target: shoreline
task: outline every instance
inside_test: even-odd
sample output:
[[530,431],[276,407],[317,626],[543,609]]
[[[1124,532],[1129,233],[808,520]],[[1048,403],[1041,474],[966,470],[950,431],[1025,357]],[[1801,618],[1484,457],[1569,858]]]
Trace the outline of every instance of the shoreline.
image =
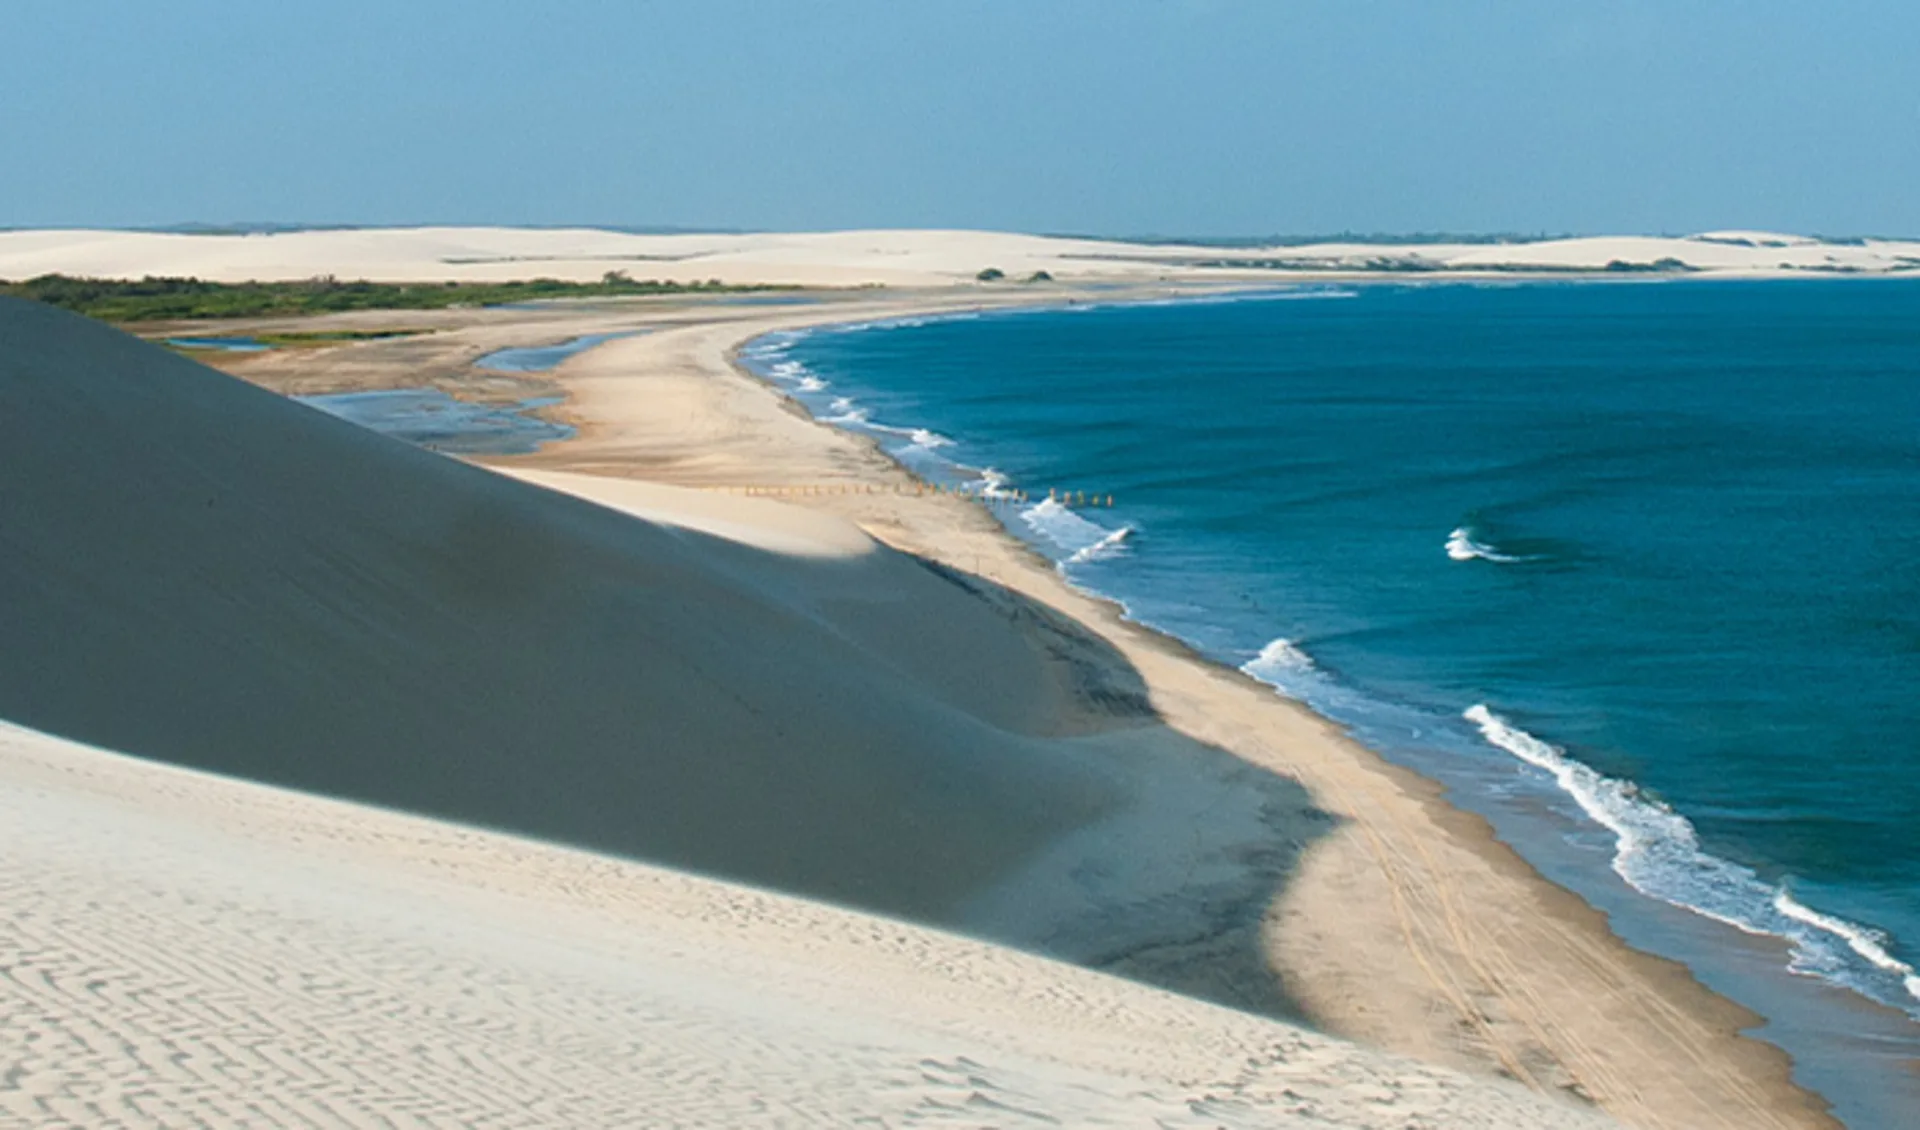
[[[1485,818],[1448,800],[1446,786],[1361,745],[1303,704],[1159,631],[1126,619],[1119,605],[1073,587],[974,500],[911,491],[920,480],[868,438],[827,424],[737,361],[740,349],[768,333],[998,308],[1196,298],[1267,287],[1167,285],[1015,294],[970,292],[840,295],[802,309],[744,309],[653,303],[617,309],[466,313],[448,337],[444,388],[488,380],[459,360],[486,344],[578,335],[610,326],[653,330],[581,355],[551,372],[524,375],[566,398],[550,413],[577,428],[576,436],[533,455],[478,460],[498,471],[556,470],[699,487],[873,485],[894,490],[880,495],[823,493],[794,502],[850,520],[887,544],[988,582],[972,593],[992,608],[997,587],[1047,607],[1116,646],[1143,673],[1157,716],[1173,731],[1303,785],[1339,828],[1307,850],[1298,870],[1259,893],[1259,913],[1208,944],[1262,953],[1260,970],[1239,961],[1229,976],[1189,983],[1211,961],[1204,947],[1105,956],[1092,946],[1068,958],[1263,1012],[1276,1010],[1244,981],[1276,977],[1285,997],[1322,1029],[1434,1063],[1519,1078],[1540,1089],[1586,1097],[1639,1126],[1833,1126],[1821,1098],[1792,1081],[1793,1059],[1776,1045],[1743,1034],[1766,1018],[1706,988],[1689,967],[1627,944],[1588,898],[1556,883],[1502,842]],[[352,354],[392,359],[350,371],[355,388],[421,383],[393,345],[355,345]],[[265,384],[312,379],[299,367],[269,376],[256,356],[232,368]],[[1127,841],[1090,835],[1064,851],[1117,854]],[[976,936],[989,937],[1004,905],[977,910]]]
[[[1773,1045],[1741,1034],[1765,1018],[1705,988],[1685,965],[1633,949],[1610,929],[1605,914],[1544,876],[1500,840],[1484,818],[1446,800],[1445,787],[1358,744],[1309,708],[1153,629],[1125,619],[1116,603],[1069,587],[1049,561],[1009,533],[979,503],[947,496],[882,496],[808,503],[846,515],[890,545],[1014,588],[1093,629],[1139,662],[1169,725],[1298,779],[1336,813],[1361,825],[1366,845],[1349,844],[1299,875],[1259,924],[1270,965],[1304,1002],[1310,1019],[1339,1035],[1448,1064],[1509,1074],[1544,1090],[1566,1089],[1643,1125],[1710,1125],[1716,1115],[1731,1125],[1835,1125],[1816,1096],[1791,1082],[1791,1057]],[[1668,1095],[1650,1101],[1653,1062],[1631,1067],[1624,1060],[1667,1060],[1652,1049],[1573,1047],[1590,1044],[1563,1018],[1595,1003],[1561,983],[1562,1007],[1537,1011],[1540,976],[1521,967],[1511,944],[1478,935],[1434,845],[1419,842],[1437,833],[1448,850],[1470,854],[1486,879],[1556,920],[1545,933],[1560,947],[1613,966],[1634,984],[1633,1001],[1651,1023],[1692,1027],[1685,1044],[1707,1040],[1723,1081],[1746,1099],[1679,1114]],[[708,375],[751,387],[783,413],[825,434],[820,447],[855,444],[884,467],[878,486],[891,476],[915,478],[871,441],[822,423],[739,362],[739,350],[765,334],[841,323],[954,312],[950,301],[860,311],[810,310],[805,316],[735,321],[702,348]],[[576,367],[552,374],[580,435],[532,456],[494,462],[503,467],[594,465],[602,475],[618,468],[596,458],[594,443],[610,441]],[[1313,748],[1281,751],[1249,732],[1222,731],[1169,694],[1204,697],[1224,683],[1234,698],[1258,697],[1254,715],[1286,715],[1288,738]],[[1470,1035],[1433,1030],[1361,988],[1382,969],[1397,966],[1400,987],[1425,981],[1425,1006],[1437,1005]],[[1385,946],[1326,928],[1359,889],[1392,906],[1400,936]],[[1531,1014],[1499,1015],[1521,995],[1533,996]],[[1351,873],[1369,855],[1386,880]],[[1696,1086],[1715,1070],[1696,1061],[1686,1076]],[[680,482],[669,466],[655,465],[642,476]],[[1410,829],[1404,812],[1382,813],[1411,802],[1422,814]],[[772,459],[763,469],[791,473],[790,463]],[[952,520],[950,533],[938,529],[940,515]],[[1517,947],[1539,962],[1537,946]]]
[[[1469,836],[1484,836],[1518,852],[1522,866],[1566,896],[1578,913],[1597,914],[1597,927],[1636,953],[1673,964],[1691,986],[1737,1006],[1748,1019],[1737,1031],[1782,1052],[1795,1086],[1813,1095],[1838,1097],[1829,1113],[1860,1126],[1881,1125],[1919,1096],[1910,1077],[1915,1039],[1911,1013],[1842,978],[1804,968],[1804,939],[1731,918],[1648,887],[1608,860],[1594,873],[1593,850],[1557,843],[1558,836],[1612,827],[1581,812],[1545,812],[1485,789],[1482,771],[1460,768],[1432,750],[1349,737],[1341,704],[1297,696],[1285,680],[1275,682],[1231,652],[1213,651],[1150,618],[1139,618],[1137,601],[1156,592],[1109,575],[1109,591],[1087,586],[1077,570],[1066,585],[1123,621],[1221,673],[1248,677],[1260,688],[1311,713],[1370,755],[1434,788],[1435,823],[1465,817]],[[922,386],[862,380],[860,366],[810,369],[816,360],[805,352],[789,353],[782,343],[750,339],[731,351],[733,366],[783,399],[803,406],[818,423],[871,442],[878,451],[899,451],[905,436],[948,431],[954,419],[927,411],[886,412],[871,422],[848,404],[887,403],[890,394]],[[981,449],[957,458],[937,434],[908,449],[898,461],[907,474],[978,489],[983,465],[1007,466]],[[1067,575],[1062,559],[1081,543],[1028,529],[995,506],[1006,536],[1025,549],[1033,566]],[[1878,946],[1894,947],[1868,927],[1826,917],[1827,941],[1848,942],[1864,962],[1899,964]],[[855,397],[828,408],[814,377],[833,377],[833,392]],[[992,437],[990,421],[972,418],[972,440]],[[1112,527],[1118,523],[1086,508],[1080,515]],[[1258,302],[1264,289],[1224,296]],[[1781,913],[1798,918],[1790,894]],[[1360,280],[1341,280],[1341,288],[1364,289]]]

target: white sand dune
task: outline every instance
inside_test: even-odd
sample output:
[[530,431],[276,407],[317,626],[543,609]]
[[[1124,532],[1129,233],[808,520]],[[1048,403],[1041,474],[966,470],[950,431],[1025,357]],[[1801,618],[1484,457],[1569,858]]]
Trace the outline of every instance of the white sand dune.
[[[766,527],[785,551],[797,537],[820,550],[804,557],[717,537],[686,524],[652,524],[387,440],[71,314],[0,300],[0,631],[0,717],[111,748],[311,790],[388,804],[916,914],[935,913],[999,875],[1036,847],[1108,809],[1121,794],[1085,753],[1037,738],[1055,725],[1057,690],[1043,653],[1014,628],[976,615],[963,588],[831,519],[790,513]],[[775,505],[739,499],[703,522],[738,522]]]
[[517,481],[377,437],[74,315],[0,299],[0,920],[0,1125],[749,1125],[1582,1126],[1597,1115],[1499,1081],[1470,1079],[1038,956],[793,896],[857,905],[1080,957],[1172,941],[1230,996],[1279,992],[1257,954],[1193,950],[1195,915],[1251,907],[1251,930],[1295,851],[1326,824],[1291,784],[1173,732],[1145,712],[1125,658],[1044,610],[884,547],[843,521],[760,501],[542,471]]
[[138,761],[0,724],[0,1059],[0,1126],[596,1127],[635,1126],[1024,1126],[1573,1128],[1606,1124],[1600,1117],[1492,1080],[1471,1079],[1084,970],[914,926],[632,863]]
[[315,231],[240,236],[80,230],[0,232],[0,279],[21,279],[51,273],[112,278],[183,274],[218,281],[295,280],[323,276],[381,281],[506,280],[543,276],[584,282],[618,269],[638,278],[836,286],[878,284],[909,286],[972,284],[978,271],[991,266],[1018,280],[1040,270],[1060,279],[1209,279],[1389,269],[1451,272],[1528,271],[1603,271],[1613,264],[1645,268],[1667,260],[1695,270],[1741,274],[1816,272],[1881,273],[1920,270],[1920,242],[1873,240],[1839,243],[1773,233],[1726,231],[1687,237],[1604,236],[1521,243],[1471,244],[1324,243],[1316,245],[1230,248],[1058,238],[996,232],[891,230],[803,233],[641,235],[590,229],[439,228]]
[[1234,923],[1211,957],[1154,973],[1156,982],[1275,1013],[1291,1011],[1252,934],[1273,891],[1328,822],[1296,783],[1170,729],[1149,709],[1137,669],[1110,644],[1038,604],[880,545],[845,521],[760,500],[537,470],[518,481],[364,431],[82,318],[30,303],[0,303],[0,640],[0,718],[90,744],[196,768],[552,840],[953,927],[1074,960],[1110,965],[1192,934],[1197,920]]

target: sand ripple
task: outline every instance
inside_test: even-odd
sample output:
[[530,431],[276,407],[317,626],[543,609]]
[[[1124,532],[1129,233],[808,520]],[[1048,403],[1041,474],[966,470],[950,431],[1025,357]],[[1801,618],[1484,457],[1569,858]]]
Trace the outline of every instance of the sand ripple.
[[1591,1115],[1502,1084],[1455,1075],[1069,966],[916,927],[645,866],[136,761],[0,725],[0,1079],[0,1126],[849,1126],[1588,1126]]

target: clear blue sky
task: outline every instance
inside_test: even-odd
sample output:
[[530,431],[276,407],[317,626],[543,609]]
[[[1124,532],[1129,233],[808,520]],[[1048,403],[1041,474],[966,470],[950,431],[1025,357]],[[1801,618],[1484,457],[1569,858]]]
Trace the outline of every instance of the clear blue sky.
[[1120,235],[1455,231],[1683,231],[1747,226],[1833,234],[1920,234],[1920,4],[1911,0],[1508,0],[757,0],[326,0],[309,4],[265,0],[0,0],[0,226],[159,225],[187,221],[561,223],[786,229],[932,225]]

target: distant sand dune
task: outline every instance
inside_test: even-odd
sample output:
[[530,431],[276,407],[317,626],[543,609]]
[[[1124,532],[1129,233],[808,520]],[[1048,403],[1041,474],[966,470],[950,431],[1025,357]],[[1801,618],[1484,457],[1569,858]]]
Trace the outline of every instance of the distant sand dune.
[[21,279],[48,273],[120,278],[185,274],[220,281],[293,280],[322,276],[383,281],[493,281],[548,277],[588,282],[614,269],[642,278],[831,286],[971,284],[983,268],[994,267],[1014,281],[1043,270],[1054,278],[1127,280],[1270,277],[1316,271],[1600,271],[1614,264],[1645,269],[1663,261],[1696,270],[1750,274],[1803,271],[1880,273],[1920,269],[1920,242],[1869,240],[1835,243],[1765,232],[1716,232],[1694,237],[1599,236],[1521,243],[1388,244],[1352,243],[1241,247],[1148,244],[978,231],[890,230],[792,233],[639,235],[602,230],[440,227],[408,229],[314,231],[242,236],[82,230],[0,232],[0,279]]

